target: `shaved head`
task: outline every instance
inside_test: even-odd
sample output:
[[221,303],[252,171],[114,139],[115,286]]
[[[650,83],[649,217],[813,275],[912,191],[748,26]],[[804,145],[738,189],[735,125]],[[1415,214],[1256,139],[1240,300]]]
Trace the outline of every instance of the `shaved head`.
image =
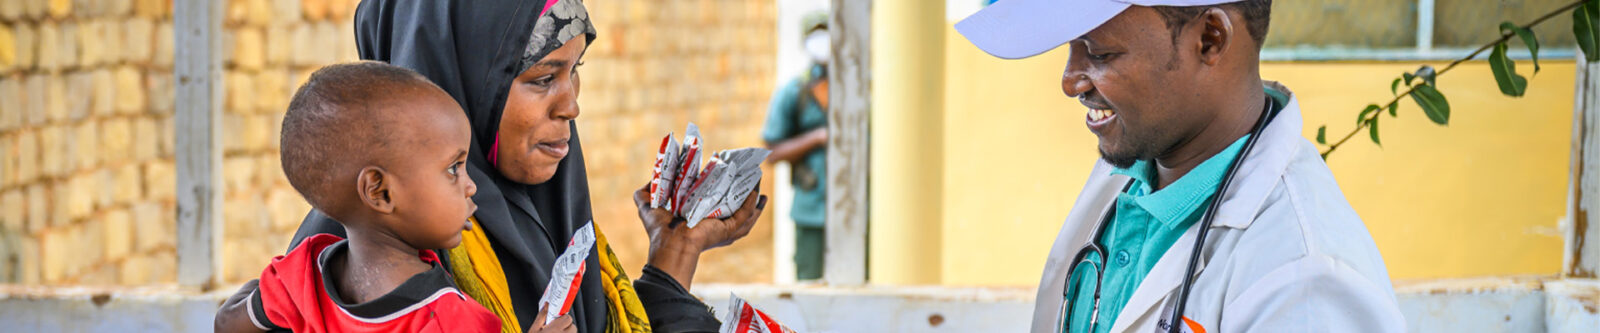
[[384,166],[386,162],[404,152],[398,143],[406,140],[412,127],[405,122],[409,118],[420,118],[417,114],[401,111],[418,104],[446,102],[453,106],[456,101],[426,78],[408,69],[379,62],[364,61],[327,66],[315,71],[293,96],[283,120],[280,144],[282,167],[291,185],[314,207],[336,218],[359,201],[355,180],[361,169],[370,166]]

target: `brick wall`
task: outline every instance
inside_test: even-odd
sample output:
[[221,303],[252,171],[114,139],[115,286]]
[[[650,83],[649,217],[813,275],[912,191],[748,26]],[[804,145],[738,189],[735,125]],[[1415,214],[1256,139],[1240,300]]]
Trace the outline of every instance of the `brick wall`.
[[173,163],[170,5],[163,1],[65,1],[15,0],[0,2],[0,281],[30,284],[140,284],[174,280],[173,185]]
[[[142,284],[175,282],[172,41],[170,0],[0,0],[0,283],[43,284]],[[631,191],[645,182],[652,157],[651,141],[693,119],[705,129],[712,149],[756,145],[772,75],[774,11],[771,0],[631,1],[592,0],[588,5],[602,35],[587,55],[580,124],[585,142],[597,223],[607,232],[623,261],[635,269],[643,263],[647,242],[631,207]],[[225,15],[224,186],[223,280],[235,283],[255,277],[271,256],[282,252],[308,206],[285,182],[276,154],[280,121],[293,90],[313,70],[327,64],[356,59],[350,16],[357,0],[229,0]],[[741,244],[712,252],[705,260],[700,281],[770,281],[770,217]]]

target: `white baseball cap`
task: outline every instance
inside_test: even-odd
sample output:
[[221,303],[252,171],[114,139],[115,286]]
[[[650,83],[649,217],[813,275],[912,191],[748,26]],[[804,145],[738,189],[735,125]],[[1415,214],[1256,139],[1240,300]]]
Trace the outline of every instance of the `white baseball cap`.
[[1242,0],[1000,0],[955,24],[955,28],[977,47],[994,56],[1007,59],[1027,58],[1050,50],[1086,34],[1122,12],[1130,6],[1203,6],[1237,2]]

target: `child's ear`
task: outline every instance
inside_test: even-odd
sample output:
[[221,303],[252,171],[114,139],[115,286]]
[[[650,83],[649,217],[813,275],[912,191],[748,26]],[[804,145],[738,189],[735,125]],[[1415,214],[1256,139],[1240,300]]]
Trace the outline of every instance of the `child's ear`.
[[392,199],[390,186],[388,181],[390,177],[384,169],[374,166],[369,166],[360,170],[358,177],[358,194],[366,205],[370,208],[380,213],[387,214],[394,212],[394,203]]

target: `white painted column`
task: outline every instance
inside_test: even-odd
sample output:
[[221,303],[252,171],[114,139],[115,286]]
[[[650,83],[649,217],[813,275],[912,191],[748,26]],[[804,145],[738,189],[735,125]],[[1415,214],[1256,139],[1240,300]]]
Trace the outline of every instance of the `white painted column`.
[[1580,50],[1576,60],[1577,66],[1574,108],[1572,156],[1570,163],[1568,213],[1564,231],[1565,247],[1562,272],[1562,277],[1593,278],[1600,269],[1600,210],[1600,163],[1600,104],[1600,67],[1585,61]]
[[212,290],[219,281],[222,226],[221,197],[223,189],[222,174],[221,112],[224,95],[221,74],[223,33],[221,19],[225,2],[209,0],[176,0],[173,9],[175,42],[176,112],[175,119],[177,184],[152,184],[152,186],[177,186],[177,240],[178,282],[185,287]]
[[1425,52],[1433,49],[1433,44],[1435,16],[1435,0],[1418,0],[1417,4],[1416,43],[1416,47],[1419,52]]
[[828,112],[827,175],[825,180],[827,189],[826,245],[824,259],[824,282],[839,285],[856,285],[865,283],[867,276],[868,183],[869,115],[871,88],[870,54],[871,1],[849,0],[832,0],[829,21],[832,49],[829,65],[830,106]]

